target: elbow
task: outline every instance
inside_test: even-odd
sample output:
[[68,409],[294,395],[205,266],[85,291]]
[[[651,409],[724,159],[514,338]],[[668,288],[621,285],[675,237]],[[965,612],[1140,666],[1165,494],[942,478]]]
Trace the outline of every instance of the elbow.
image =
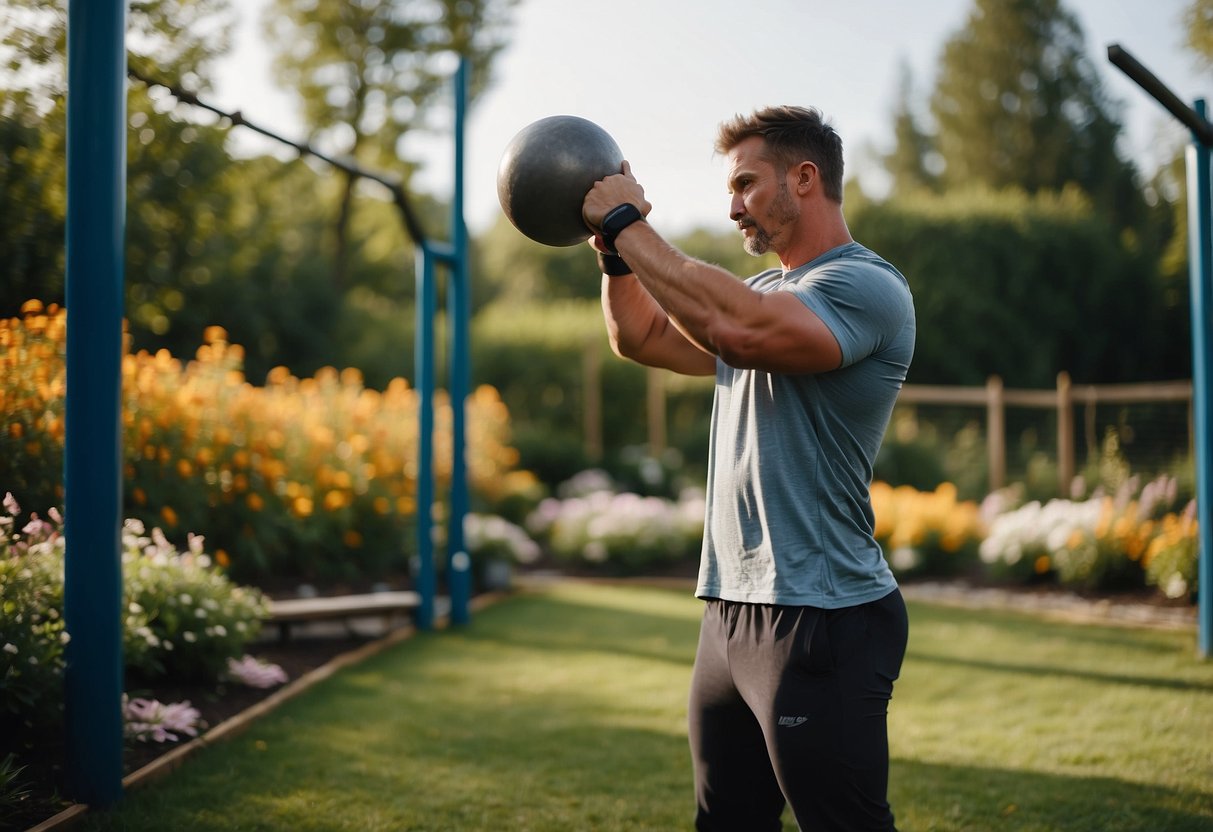
[[727,365],[739,369],[757,369],[761,362],[758,340],[738,329],[725,329],[709,332],[708,344],[713,352]]

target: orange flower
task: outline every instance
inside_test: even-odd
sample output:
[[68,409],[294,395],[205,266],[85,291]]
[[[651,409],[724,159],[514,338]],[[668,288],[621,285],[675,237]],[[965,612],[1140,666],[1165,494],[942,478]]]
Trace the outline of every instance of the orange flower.
[[171,528],[176,527],[179,521],[178,516],[174,509],[169,506],[164,506],[161,510],[160,514],[166,525]]

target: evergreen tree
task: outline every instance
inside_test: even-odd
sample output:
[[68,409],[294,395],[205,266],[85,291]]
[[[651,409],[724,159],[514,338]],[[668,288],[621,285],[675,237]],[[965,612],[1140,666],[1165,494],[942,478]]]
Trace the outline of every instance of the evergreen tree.
[[938,190],[939,178],[932,168],[932,162],[938,158],[931,137],[922,126],[914,110],[914,95],[912,73],[908,64],[902,63],[897,102],[894,111],[894,147],[889,153],[881,155],[884,166],[892,179],[891,193],[895,196],[923,189]]
[[1013,186],[1035,193],[1076,184],[1092,197],[1094,204],[1121,228],[1136,227],[1142,220],[1145,206],[1136,184],[1134,166],[1118,157],[1116,145],[1122,130],[1116,107],[1107,97],[1094,67],[1087,57],[1083,32],[1076,18],[1056,0],[976,0],[966,25],[945,43],[931,109],[936,125],[936,146],[945,163],[941,178],[946,187],[981,184],[998,189]]

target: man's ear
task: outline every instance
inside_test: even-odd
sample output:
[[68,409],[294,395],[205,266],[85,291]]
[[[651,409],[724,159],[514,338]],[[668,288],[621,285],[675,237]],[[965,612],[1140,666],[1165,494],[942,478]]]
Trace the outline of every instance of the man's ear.
[[795,186],[798,194],[803,196],[808,193],[816,182],[818,177],[818,168],[813,162],[807,161],[803,161],[794,167],[795,178]]

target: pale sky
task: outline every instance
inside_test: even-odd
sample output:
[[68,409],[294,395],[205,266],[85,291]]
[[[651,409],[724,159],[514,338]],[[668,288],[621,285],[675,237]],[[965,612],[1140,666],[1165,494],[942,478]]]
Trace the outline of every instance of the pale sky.
[[[528,124],[547,115],[574,114],[593,120],[614,136],[654,205],[651,221],[664,233],[675,234],[697,227],[729,231],[723,163],[710,150],[717,125],[723,119],[770,103],[818,106],[843,136],[847,174],[878,190],[883,181],[870,152],[890,147],[892,116],[903,63],[911,68],[918,100],[930,92],[943,44],[965,22],[974,0],[649,0],[521,0],[515,10],[512,37],[496,63],[492,87],[471,107],[466,126],[466,218],[474,234],[487,228],[497,216],[496,169],[509,138]],[[1151,173],[1168,154],[1159,149],[1187,141],[1187,131],[1106,59],[1107,44],[1118,42],[1189,104],[1197,98],[1213,99],[1213,73],[1199,70],[1184,43],[1180,17],[1187,0],[1062,0],[1080,19],[1091,56],[1111,96],[1123,105],[1129,149],[1141,169]],[[259,19],[265,0],[246,0],[236,6],[242,18],[233,53],[221,66],[212,100],[291,136],[300,136],[293,97],[274,87]],[[416,138],[407,147],[424,166],[414,185],[448,197],[452,185],[450,133]],[[245,130],[239,145],[260,153],[273,146]]]

